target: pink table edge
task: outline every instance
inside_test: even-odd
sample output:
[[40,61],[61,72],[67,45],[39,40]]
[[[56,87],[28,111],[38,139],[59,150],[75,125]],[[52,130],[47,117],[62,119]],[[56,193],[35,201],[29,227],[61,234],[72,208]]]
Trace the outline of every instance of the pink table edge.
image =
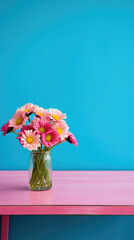
[[0,207],[0,215],[134,215],[134,206],[90,206],[65,206],[67,205],[61,206],[39,206],[35,205],[37,206],[4,206]]

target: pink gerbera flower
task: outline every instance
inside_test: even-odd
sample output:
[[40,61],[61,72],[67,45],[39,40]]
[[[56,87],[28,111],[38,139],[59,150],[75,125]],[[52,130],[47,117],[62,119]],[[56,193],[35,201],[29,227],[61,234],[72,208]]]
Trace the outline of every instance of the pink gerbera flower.
[[7,123],[3,125],[0,130],[1,132],[2,130],[3,134],[2,132],[3,136],[6,136],[4,135],[12,131],[13,131],[13,127],[9,127],[9,123]]
[[25,122],[26,122],[28,118],[26,117],[24,112],[20,109],[18,109],[13,116],[12,119],[9,120],[9,126],[14,128],[14,132],[15,131],[23,126]]
[[30,114],[33,112],[34,112],[35,108],[37,107],[31,103],[29,103],[25,104],[25,105],[21,107],[21,110],[25,113],[29,115]]
[[50,147],[58,143],[59,141],[60,143],[60,140],[58,132],[56,130],[52,129],[53,130],[49,130],[49,131],[44,133],[43,135],[42,133],[41,140],[43,145],[49,147]]
[[40,148],[40,135],[37,134],[31,130],[25,130],[19,138],[19,140],[21,144],[24,148],[28,148],[27,149],[32,151],[33,150],[37,150],[38,148],[39,146]]
[[68,142],[74,144],[76,147],[77,145],[78,144],[76,139],[74,135],[70,132],[68,132],[68,137],[66,139]]
[[53,126],[54,129],[56,129],[60,137],[60,140],[63,141],[66,137],[67,139],[68,134],[68,130],[69,128],[65,121],[58,121],[60,122],[56,122]]
[[40,120],[42,118],[35,116],[34,117],[32,121],[31,120],[32,124],[35,122]]
[[50,118],[50,113],[48,113],[47,109],[45,109],[41,107],[39,107],[37,106],[34,111],[37,117],[39,117],[43,120],[49,120]]
[[51,128],[50,122],[41,120],[40,118],[38,121],[33,121],[33,127],[38,134],[43,134],[44,132],[48,132]]
[[17,137],[20,141],[20,138],[24,132],[26,130],[30,130],[34,131],[33,125],[30,123],[26,125],[25,125],[22,127],[20,132],[18,134],[20,135]]
[[21,132],[24,132],[26,130],[33,130],[34,131],[33,125],[30,123],[26,125],[25,125],[21,128]]
[[56,121],[57,121],[61,120],[66,119],[66,114],[62,114],[62,112],[60,110],[56,109],[49,109],[49,113],[51,114],[51,118]]

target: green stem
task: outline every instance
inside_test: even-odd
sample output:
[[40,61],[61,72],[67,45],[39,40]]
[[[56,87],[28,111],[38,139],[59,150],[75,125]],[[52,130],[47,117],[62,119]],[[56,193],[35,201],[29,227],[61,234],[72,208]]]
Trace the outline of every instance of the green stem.
[[42,150],[43,151],[49,151],[49,147],[48,149],[45,145]]
[[30,122],[31,124],[31,121],[28,115],[29,124]]
[[44,151],[45,149],[45,145],[42,150]]
[[13,133],[19,136],[19,134],[14,131],[12,131]]

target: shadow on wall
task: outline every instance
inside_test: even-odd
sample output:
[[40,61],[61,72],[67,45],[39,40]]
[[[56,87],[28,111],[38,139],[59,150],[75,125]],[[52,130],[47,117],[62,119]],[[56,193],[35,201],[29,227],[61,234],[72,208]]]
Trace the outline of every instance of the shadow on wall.
[[[10,216],[10,220],[9,239],[12,240],[30,240],[28,239],[37,240],[46,239],[51,240],[55,239],[62,240],[81,240],[79,239],[86,240],[90,239],[93,240],[99,239],[100,240],[108,240],[106,239],[113,240],[133,240],[134,232],[133,224],[134,220],[134,216],[55,216]],[[17,228],[15,227],[17,223]]]

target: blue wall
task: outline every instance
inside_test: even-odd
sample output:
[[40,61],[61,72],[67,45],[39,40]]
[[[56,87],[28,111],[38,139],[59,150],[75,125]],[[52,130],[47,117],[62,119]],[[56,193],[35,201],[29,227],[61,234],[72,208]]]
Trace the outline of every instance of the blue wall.
[[[65,143],[53,150],[52,154],[54,170],[126,170],[134,170],[134,69],[134,1],[124,0],[114,0],[108,1],[98,0],[94,1],[90,0],[68,0],[64,1],[58,0],[35,0],[31,1],[23,0],[0,0],[0,68],[1,90],[0,99],[1,125],[8,121],[12,116],[16,108],[28,102],[32,102],[45,108],[53,107],[61,110],[67,113],[70,130],[76,135],[78,142],[78,148]],[[104,236],[106,231],[112,232],[114,227],[113,238],[118,239],[126,239],[124,232],[128,234],[129,228],[128,224],[129,218],[125,217],[75,217],[76,223],[80,221],[86,232],[83,239],[88,239],[87,237],[91,229],[87,226],[97,229],[101,225],[100,233],[103,239],[108,239]],[[11,133],[4,138],[0,135],[1,147],[1,155],[0,170],[13,169],[17,169],[24,170],[28,169],[28,162],[29,152],[22,148]],[[56,230],[55,221],[66,226],[68,219],[73,223],[70,226],[72,233],[77,232],[77,224],[75,225],[72,217],[33,217],[11,217],[11,239],[18,239],[18,236],[12,237],[14,233],[14,224],[17,224],[18,229],[24,228],[25,240],[28,236],[27,225],[34,224],[34,222],[44,221],[44,226],[46,221],[50,222],[51,227],[58,233],[59,239],[63,239],[62,229]],[[119,228],[121,232],[121,238],[115,236]],[[98,239],[97,231],[90,239]],[[83,230],[79,228],[79,236],[83,237]],[[37,225],[37,231],[41,230],[39,222]],[[105,229],[105,220],[108,227]],[[73,235],[75,239],[79,239]]]

